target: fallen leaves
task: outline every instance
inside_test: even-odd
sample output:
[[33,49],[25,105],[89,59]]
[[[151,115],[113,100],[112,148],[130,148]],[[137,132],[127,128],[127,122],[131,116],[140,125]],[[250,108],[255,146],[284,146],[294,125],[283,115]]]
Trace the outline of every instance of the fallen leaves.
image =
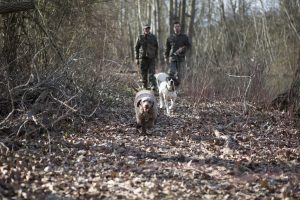
[[131,108],[131,99],[122,107],[117,107],[105,113],[108,120],[97,120],[85,123],[80,132],[73,131],[50,134],[51,144],[47,135],[40,135],[28,140],[21,140],[21,149],[7,151],[1,144],[0,181],[0,198],[31,199],[58,199],[62,198],[75,199],[197,199],[253,199],[257,198],[294,199],[300,199],[300,137],[299,132],[293,123],[281,113],[265,111],[250,110],[248,115],[241,115],[242,106],[234,103],[214,102],[191,105],[188,101],[184,100],[177,106],[172,118],[160,113],[158,122],[149,135],[138,134],[134,126],[134,114]]

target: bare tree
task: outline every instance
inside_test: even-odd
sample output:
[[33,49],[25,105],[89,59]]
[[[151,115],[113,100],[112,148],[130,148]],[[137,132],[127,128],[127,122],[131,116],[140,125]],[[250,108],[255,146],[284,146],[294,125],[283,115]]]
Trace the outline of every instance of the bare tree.
[[[191,1],[190,10],[190,19],[188,29],[188,36],[191,43],[193,44],[194,30],[194,24],[196,9],[196,1],[194,0]],[[190,48],[187,54],[187,66],[191,66],[192,64],[193,59],[192,58],[192,52],[193,46],[192,44],[192,48]]]
[[163,55],[163,48],[164,50],[163,44],[162,33],[161,14],[161,9],[162,5],[160,3],[161,1],[160,0],[156,0],[157,14],[157,34],[158,38],[159,52],[159,58],[158,58],[161,64],[162,63],[164,62]]
[[173,21],[173,17],[175,13],[174,12],[174,7],[173,0],[170,0],[169,3],[169,31],[171,35],[173,31],[172,26]]
[[3,34],[4,38],[4,43],[2,51],[2,61],[8,68],[8,72],[11,76],[13,72],[16,68],[17,60],[17,51],[19,40],[17,33],[18,25],[17,20],[18,22],[18,14],[6,14],[3,18],[4,30]]
[[138,0],[138,5],[137,3],[138,10],[138,14],[139,28],[139,32],[143,31],[142,30],[143,23],[142,20],[142,11],[141,0]]
[[192,0],[191,2],[190,15],[190,20],[188,34],[190,40],[192,41],[194,34],[194,23],[196,11],[196,0]]
[[178,0],[174,0],[175,4],[174,2],[174,8],[173,6],[174,12],[173,13],[173,17],[178,17],[180,12],[179,11],[180,6],[178,5],[181,3],[178,3]]
[[[130,23],[130,19],[132,16],[130,15],[132,10],[131,5],[127,4],[125,4],[124,7],[125,7],[124,11],[125,13],[124,15],[126,20],[126,24],[128,28],[129,43],[130,51],[130,55],[131,61],[134,61],[134,35],[133,31],[134,23]],[[132,66],[131,64],[130,66]]]
[[152,0],[148,0],[147,3],[147,18],[146,23],[150,25],[151,25],[152,19]]
[[182,0],[181,2],[180,17],[181,28],[184,33],[185,29],[186,24],[185,26],[186,23],[185,22],[186,6],[186,0]]

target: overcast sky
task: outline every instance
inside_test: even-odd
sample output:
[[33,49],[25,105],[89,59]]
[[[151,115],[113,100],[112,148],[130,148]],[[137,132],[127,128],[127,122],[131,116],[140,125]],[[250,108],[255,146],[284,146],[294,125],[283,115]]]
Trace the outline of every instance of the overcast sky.
[[[264,11],[271,9],[278,8],[279,6],[279,0],[246,0],[246,2],[251,4],[251,8],[256,9],[261,11],[265,10]],[[228,6],[231,4],[229,2],[231,1],[236,2],[234,1],[238,2],[238,0],[224,0],[225,5]]]

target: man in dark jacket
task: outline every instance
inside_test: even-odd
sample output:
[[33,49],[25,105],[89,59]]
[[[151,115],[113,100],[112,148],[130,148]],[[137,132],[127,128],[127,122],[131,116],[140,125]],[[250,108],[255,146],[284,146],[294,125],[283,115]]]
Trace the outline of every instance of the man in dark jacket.
[[148,25],[143,26],[144,34],[138,36],[135,48],[136,63],[141,66],[140,67],[142,77],[143,85],[145,89],[149,88],[148,81],[149,78],[150,84],[152,90],[157,91],[157,85],[156,80],[154,75],[155,73],[155,59],[157,58],[158,52],[158,44],[156,36],[151,33],[150,32],[150,26]]
[[[166,43],[165,58],[167,64],[169,64],[169,70],[168,72],[170,76],[171,77],[175,79],[175,85],[178,87],[184,77],[184,73],[185,71],[184,67],[185,63],[185,57],[186,51],[190,48],[191,44],[190,43],[187,35],[183,33],[181,33],[181,26],[179,22],[175,22],[174,25],[174,34],[171,34],[168,38]],[[170,61],[170,57],[171,59],[171,64]]]

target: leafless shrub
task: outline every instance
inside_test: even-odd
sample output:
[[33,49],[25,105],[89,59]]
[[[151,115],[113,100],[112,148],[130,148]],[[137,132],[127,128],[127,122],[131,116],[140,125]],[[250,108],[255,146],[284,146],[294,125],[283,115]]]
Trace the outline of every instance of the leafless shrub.
[[5,16],[7,23],[11,22],[12,29],[7,26],[0,27],[5,34],[1,39],[7,40],[12,35],[16,36],[19,45],[11,47],[7,44],[1,42],[1,46],[7,46],[7,52],[14,52],[16,56],[12,58],[14,64],[2,55],[0,61],[0,131],[10,138],[24,134],[28,135],[39,132],[49,133],[63,127],[67,124],[77,127],[88,118],[101,116],[105,110],[112,106],[115,102],[117,92],[112,91],[123,87],[116,76],[112,76],[112,72],[118,72],[123,67],[124,61],[115,59],[116,52],[109,43],[114,36],[114,32],[111,27],[106,25],[111,23],[113,13],[99,12],[106,9],[106,3],[99,3],[92,1],[54,1],[50,2],[44,1],[37,1],[37,9],[33,12],[24,12]]

